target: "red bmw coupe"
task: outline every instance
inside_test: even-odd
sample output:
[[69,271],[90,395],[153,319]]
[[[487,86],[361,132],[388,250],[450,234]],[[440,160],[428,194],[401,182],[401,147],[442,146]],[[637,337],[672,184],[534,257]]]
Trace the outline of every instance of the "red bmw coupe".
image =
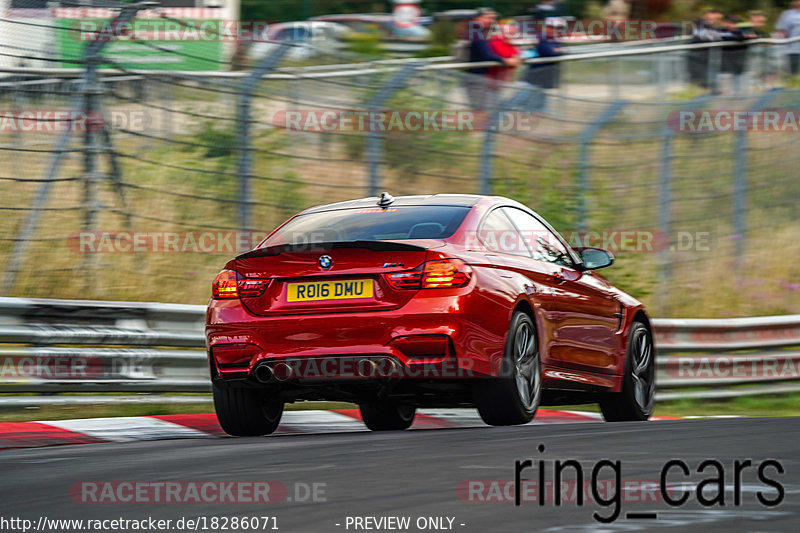
[[207,314],[206,335],[215,406],[220,425],[231,435],[265,435],[277,429],[286,402],[305,400],[350,401],[358,404],[366,426],[373,430],[398,430],[410,427],[417,407],[475,406],[487,425],[508,425],[529,423],[539,405],[598,402],[606,421],[646,420],[653,411],[655,383],[653,334],[648,317],[640,302],[611,284],[595,270],[612,265],[613,255],[597,248],[572,248],[549,224],[527,207],[507,198],[466,195],[390,196],[375,197],[309,208],[282,224],[254,249],[229,261],[213,282]]

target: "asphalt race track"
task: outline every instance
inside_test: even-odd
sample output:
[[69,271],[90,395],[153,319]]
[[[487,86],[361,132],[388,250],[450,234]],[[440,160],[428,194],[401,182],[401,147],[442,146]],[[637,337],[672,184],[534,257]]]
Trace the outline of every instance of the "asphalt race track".
[[[264,437],[169,440],[7,450],[0,452],[0,504],[3,516],[33,520],[34,529],[41,519],[141,519],[200,520],[191,527],[170,527],[167,531],[237,531],[229,525],[232,517],[270,517],[248,531],[278,529],[284,532],[349,531],[445,531],[482,532],[505,531],[800,531],[800,418],[744,419],[678,420],[642,423],[530,425],[521,427],[417,430],[395,433],[356,432]],[[628,487],[620,498],[618,519],[603,525],[593,515],[611,516],[616,505],[585,501],[580,507],[573,500],[559,505],[524,495],[520,506],[514,505],[515,460],[533,459],[533,467],[521,471],[521,479],[538,479],[540,461],[544,461],[545,484],[553,480],[553,461],[579,460],[588,486],[595,482],[602,500],[613,503],[613,491],[602,479],[613,479],[613,467],[606,465],[592,482],[592,469],[602,458],[620,462],[621,484]],[[177,502],[137,503],[122,501],[134,494],[118,482],[182,482],[181,488],[192,483],[270,481],[270,503],[218,502],[214,494],[199,504],[186,493],[176,493]],[[698,465],[705,459],[715,459],[723,468],[725,505],[714,504],[706,509],[698,503],[697,484],[718,474],[714,467],[697,474]],[[685,505],[671,508],[652,487],[669,459],[684,461],[691,474],[684,477],[679,467],[670,470],[669,483],[687,482],[672,497],[688,494]],[[85,491],[87,486],[109,488],[106,503],[94,503]],[[736,484],[733,461],[752,460]],[[372,521],[387,517],[408,517],[408,527],[398,523]],[[719,495],[715,481],[700,497]],[[758,494],[770,502],[781,501],[769,508],[758,501]],[[108,521],[103,531],[125,530]],[[656,517],[635,517],[629,513],[655,513]],[[228,519],[227,529],[210,521]],[[764,477],[779,489],[758,478],[759,464]],[[22,531],[6,523],[2,531]],[[574,479],[574,467],[564,477]],[[136,495],[140,502],[151,496]]]

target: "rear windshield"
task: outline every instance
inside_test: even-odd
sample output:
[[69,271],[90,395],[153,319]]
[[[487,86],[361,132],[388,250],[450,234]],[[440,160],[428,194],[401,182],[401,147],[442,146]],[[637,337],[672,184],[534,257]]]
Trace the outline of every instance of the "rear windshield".
[[399,206],[386,209],[374,208],[348,209],[299,215],[281,228],[264,243],[262,247],[289,244],[297,244],[354,241],[358,240],[373,241],[415,239],[442,239],[450,237],[460,225],[470,208],[461,206]]

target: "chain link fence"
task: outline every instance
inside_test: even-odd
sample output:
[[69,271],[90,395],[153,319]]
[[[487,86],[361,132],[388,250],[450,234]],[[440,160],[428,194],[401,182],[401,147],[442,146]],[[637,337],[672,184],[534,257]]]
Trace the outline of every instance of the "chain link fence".
[[[547,91],[523,82],[495,83],[438,61],[388,61],[320,67],[285,68],[286,47],[277,46],[242,70],[214,72],[132,70],[104,57],[102,38],[83,48],[72,69],[31,43],[26,51],[2,45],[2,55],[40,62],[35,66],[0,67],[0,262],[3,266],[2,296],[17,296],[205,303],[211,279],[230,257],[251,246],[282,221],[304,207],[377,194],[489,193],[513,197],[541,213],[573,243],[609,248],[618,258],[607,277],[645,302],[655,316],[721,316],[800,313],[800,195],[800,151],[787,117],[797,117],[800,92],[771,82],[723,95],[674,87],[686,55],[675,50],[643,56],[569,61],[562,71],[562,88]],[[720,113],[777,111],[782,129],[755,127],[693,131],[703,110],[718,118]],[[599,87],[611,63],[622,62],[620,90],[582,96],[577,85]],[[113,12],[116,17],[133,16],[135,6]],[[680,113],[694,113],[694,119],[680,123]],[[640,77],[643,64],[658,65]]]

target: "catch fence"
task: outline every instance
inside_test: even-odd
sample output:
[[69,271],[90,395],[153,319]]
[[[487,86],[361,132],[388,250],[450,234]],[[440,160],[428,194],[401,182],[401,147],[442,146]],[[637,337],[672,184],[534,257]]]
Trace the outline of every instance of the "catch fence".
[[[685,44],[604,50],[563,58],[561,88],[547,90],[521,81],[493,84],[449,61],[408,59],[308,67],[290,66],[287,47],[277,46],[242,70],[192,72],[128,68],[105,56],[101,39],[65,65],[28,43],[26,51],[4,48],[3,53],[28,62],[0,67],[0,217],[0,260],[4,273],[0,294],[14,296],[165,301],[200,304],[208,297],[210,281],[227,260],[303,207],[390,191],[394,195],[456,192],[506,195],[527,204],[545,217],[573,243],[609,248],[618,259],[606,272],[611,280],[644,301],[655,316],[718,316],[792,313],[800,310],[800,273],[792,259],[800,254],[800,153],[790,119],[796,120],[800,91],[780,86],[780,52],[775,68],[757,58],[785,45],[769,40],[754,42],[746,80],[739,87],[724,73],[714,80],[720,95],[687,85],[687,54],[694,49]],[[442,128],[443,116],[469,114],[469,124]],[[779,128],[752,125],[767,112],[777,113]],[[367,116],[366,125],[344,124],[342,116]],[[750,113],[742,129],[731,126],[736,113]],[[469,89],[478,82],[484,96],[476,100]],[[710,53],[724,53],[724,43],[709,46]],[[438,117],[424,124],[424,114]]]

